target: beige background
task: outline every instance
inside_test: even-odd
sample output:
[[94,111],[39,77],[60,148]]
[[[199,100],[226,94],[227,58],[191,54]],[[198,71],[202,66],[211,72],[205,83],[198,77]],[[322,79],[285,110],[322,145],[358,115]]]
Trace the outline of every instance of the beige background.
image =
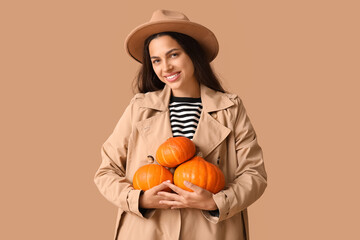
[[93,182],[93,176],[100,163],[100,147],[112,131],[132,95],[131,84],[139,65],[125,54],[123,43],[126,36],[134,27],[148,20],[154,10],[161,8],[184,11],[190,19],[206,25],[217,35],[220,45],[220,52],[213,64],[227,90],[241,95],[264,151],[269,185],[263,197],[250,207],[250,228],[252,240],[269,239],[359,239],[359,161],[359,108],[360,22],[358,1],[307,0],[297,1],[282,0],[266,1],[142,1],[92,1],[88,0],[38,1],[7,1],[0,3],[1,152],[1,195],[0,216],[1,224],[0,239],[112,239],[117,209],[101,196]]

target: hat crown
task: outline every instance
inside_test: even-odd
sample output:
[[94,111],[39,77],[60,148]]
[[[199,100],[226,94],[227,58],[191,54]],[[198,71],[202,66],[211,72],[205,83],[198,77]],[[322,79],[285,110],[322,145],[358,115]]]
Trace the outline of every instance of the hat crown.
[[183,13],[169,10],[156,10],[153,14],[150,20],[150,22],[163,21],[171,20],[172,21],[176,20],[189,21],[189,20]]
[[144,57],[143,54],[145,40],[152,35],[163,32],[175,32],[187,35],[196,40],[203,49],[208,60],[210,62],[216,57],[219,49],[218,43],[216,38],[212,31],[200,24],[190,21],[185,14],[176,11],[160,9],[153,12],[150,21],[140,25],[131,31],[131,32],[127,37],[125,41],[125,48],[128,54],[141,64]]

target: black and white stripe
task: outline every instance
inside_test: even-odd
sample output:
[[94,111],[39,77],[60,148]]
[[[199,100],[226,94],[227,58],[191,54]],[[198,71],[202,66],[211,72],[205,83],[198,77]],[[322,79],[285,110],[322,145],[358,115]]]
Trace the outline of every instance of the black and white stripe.
[[172,95],[169,106],[170,114],[170,121],[172,129],[173,135],[174,137],[179,136],[183,136],[192,139],[197,127],[198,122],[200,118],[202,108],[201,99],[199,98],[187,98],[173,97]]

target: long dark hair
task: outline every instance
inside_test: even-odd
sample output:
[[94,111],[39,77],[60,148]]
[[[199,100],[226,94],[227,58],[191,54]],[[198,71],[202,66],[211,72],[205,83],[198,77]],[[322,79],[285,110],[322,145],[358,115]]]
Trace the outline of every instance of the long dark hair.
[[194,66],[194,74],[199,83],[204,85],[216,91],[225,92],[220,82],[213,71],[210,65],[202,48],[196,40],[189,36],[181,33],[173,32],[163,32],[152,35],[145,40],[143,52],[143,60],[137,76],[134,80],[134,88],[136,88],[138,92],[143,93],[163,89],[165,83],[159,80],[153,69],[152,64],[150,58],[149,49],[149,45],[152,40],[158,37],[162,36],[167,35],[171,37],[176,40],[190,58]]

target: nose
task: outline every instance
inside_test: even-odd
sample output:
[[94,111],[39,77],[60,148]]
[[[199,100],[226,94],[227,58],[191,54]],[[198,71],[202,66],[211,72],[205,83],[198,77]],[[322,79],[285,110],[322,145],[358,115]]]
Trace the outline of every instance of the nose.
[[169,72],[173,67],[170,61],[167,60],[162,62],[164,63],[163,67],[163,71],[165,72]]

